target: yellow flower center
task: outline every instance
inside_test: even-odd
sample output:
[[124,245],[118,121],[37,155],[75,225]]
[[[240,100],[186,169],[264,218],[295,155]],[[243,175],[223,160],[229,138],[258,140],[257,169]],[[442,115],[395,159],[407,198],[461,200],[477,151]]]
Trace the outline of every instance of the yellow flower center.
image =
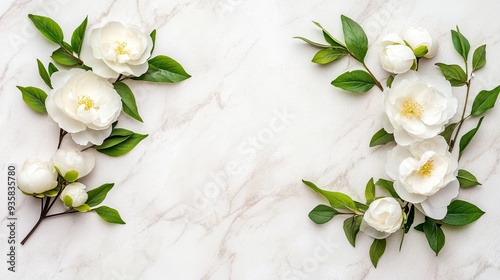
[[434,161],[432,160],[428,160],[425,164],[421,166],[418,172],[418,174],[424,177],[430,176],[435,168]]
[[127,45],[127,42],[121,41],[123,42],[117,41],[116,42],[117,46],[115,52],[117,56],[120,55],[126,55],[124,54],[130,55],[130,51],[126,49]]
[[94,107],[95,106],[95,102],[90,97],[86,95],[83,95],[78,97],[78,106],[85,105],[85,108],[83,108],[87,111]]
[[414,98],[407,98],[404,102],[402,107],[401,114],[405,117],[409,119],[414,118],[420,119],[422,116],[423,111],[424,111],[421,105],[417,102],[412,99]]

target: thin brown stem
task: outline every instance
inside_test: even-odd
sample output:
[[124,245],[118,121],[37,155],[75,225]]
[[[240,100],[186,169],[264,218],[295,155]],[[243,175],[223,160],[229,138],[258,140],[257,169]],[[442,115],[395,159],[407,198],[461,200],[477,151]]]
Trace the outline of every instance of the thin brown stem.
[[466,94],[463,111],[462,112],[461,118],[458,124],[458,127],[456,131],[452,141],[450,142],[450,146],[449,151],[452,152],[455,144],[458,138],[458,136],[464,122],[467,118],[468,117],[465,117],[469,95],[471,82],[470,78],[466,83],[467,91],[466,89]]
[[64,137],[67,133],[66,131],[61,128],[59,134],[59,139],[57,147],[57,149],[59,149],[61,145],[62,141]]
[[377,79],[375,76],[363,61],[362,64],[369,74],[373,79],[375,82],[377,87],[378,87],[383,93],[384,89],[382,85]]
[[79,211],[67,211],[59,213],[48,215],[44,218],[49,218],[58,216],[62,215],[75,213],[79,213]]

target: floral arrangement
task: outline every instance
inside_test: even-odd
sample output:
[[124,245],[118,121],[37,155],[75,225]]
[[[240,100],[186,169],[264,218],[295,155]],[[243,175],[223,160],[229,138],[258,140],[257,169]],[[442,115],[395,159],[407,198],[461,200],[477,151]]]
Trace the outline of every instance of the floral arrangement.
[[[70,43],[66,42],[61,28],[55,21],[47,17],[29,14],[30,19],[43,36],[58,46],[51,56],[52,60],[64,69],[60,69],[51,61],[46,69],[41,61],[37,60],[40,77],[50,89],[47,93],[40,88],[18,86],[23,99],[30,108],[41,114],[46,114],[60,126],[57,148],[52,161],[27,160],[18,174],[18,188],[26,195],[39,200],[41,207],[39,220],[21,243],[25,243],[43,221],[48,218],[75,213],[96,212],[106,223],[125,224],[117,210],[106,206],[99,206],[113,186],[111,182],[88,191],[80,179],[89,174],[95,166],[95,156],[91,149],[111,157],[121,156],[129,152],[148,135],[136,133],[126,129],[117,127],[118,119],[122,111],[137,121],[142,122],[133,92],[124,80],[133,80],[163,83],[177,83],[190,77],[179,63],[167,56],[159,55],[151,58],[155,45],[156,29],[148,35],[136,27],[116,22],[108,22],[101,27],[91,30],[88,44],[83,44],[87,27],[87,18],[73,31]],[[49,213],[59,199],[68,210],[58,213]],[[64,137],[69,134],[76,145],[61,147]]]
[[[355,247],[356,236],[360,231],[374,238],[368,254],[375,268],[386,249],[386,238],[397,232],[401,232],[400,251],[405,236],[412,227],[418,212],[423,215],[423,222],[412,228],[424,233],[430,247],[438,255],[445,243],[445,235],[443,230],[445,226],[465,226],[479,219],[485,212],[469,202],[456,199],[461,188],[471,188],[480,184],[474,175],[463,169],[459,169],[459,162],[464,152],[478,131],[487,111],[493,108],[500,92],[500,86],[479,92],[475,97],[472,106],[468,107],[472,80],[476,72],[486,64],[486,44],[477,47],[469,61],[470,43],[458,28],[450,31],[454,47],[463,60],[464,67],[454,64],[436,63],[443,76],[418,72],[419,64],[422,59],[435,57],[438,44],[424,28],[409,28],[402,39],[398,34],[388,34],[380,42],[379,58],[382,68],[390,73],[384,87],[364,62],[368,49],[368,40],[362,26],[342,14],[341,19],[345,43],[335,38],[319,24],[314,22],[322,31],[326,44],[317,43],[302,37],[295,37],[321,49],[315,55],[311,62],[322,64],[332,63],[344,57],[350,57],[359,62],[365,70],[356,70],[344,73],[332,81],[332,85],[346,91],[356,94],[367,92],[375,86],[383,92],[384,98],[381,122],[383,127],[371,138],[370,147],[392,143],[397,144],[388,152],[385,170],[390,179],[369,180],[365,189],[366,203],[356,201],[346,194],[321,189],[311,182],[303,181],[305,185],[326,198],[330,205],[318,205],[309,214],[310,219],[317,224],[324,224],[339,215],[348,215],[342,226],[349,242]],[[466,87],[464,105],[458,121],[453,120],[459,106],[451,87]],[[460,133],[464,122],[478,118],[476,127],[464,134]],[[376,186],[380,187],[386,195],[376,195]],[[458,151],[454,150],[457,142],[459,147]]]

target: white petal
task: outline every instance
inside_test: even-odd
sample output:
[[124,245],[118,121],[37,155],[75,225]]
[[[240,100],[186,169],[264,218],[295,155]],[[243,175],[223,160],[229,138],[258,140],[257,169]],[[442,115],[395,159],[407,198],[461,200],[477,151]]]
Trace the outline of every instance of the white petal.
[[445,187],[438,191],[438,192],[431,196],[427,199],[430,204],[434,207],[440,208],[445,207],[447,207],[451,202],[451,200],[457,197],[459,192],[459,185],[458,181],[454,180],[456,181],[451,182]]
[[125,63],[120,63],[107,60],[105,60],[106,65],[110,68],[119,73],[125,75],[130,76],[130,75],[138,77],[145,73],[148,69],[149,66],[147,62],[144,63],[139,65],[133,65]]
[[105,78],[116,78],[120,75],[117,72],[107,66],[102,59],[99,59],[95,58],[93,52],[88,48],[83,48],[81,54],[82,59],[86,65],[92,67],[93,72],[98,75]]
[[425,200],[426,200],[427,196],[417,194],[409,193],[404,186],[403,187],[399,181],[395,181],[394,186],[395,190],[397,193],[403,200],[408,201],[414,203],[419,203]]
[[439,220],[443,219],[446,216],[447,212],[447,207],[443,207],[439,208],[435,207],[427,201],[422,201],[424,202],[420,203],[420,207],[416,207],[427,216],[434,219]]
[[104,130],[97,130],[87,129],[81,132],[71,134],[72,139],[78,144],[81,145],[85,145],[89,144],[89,142],[95,145],[100,145],[103,143],[104,139],[108,137],[110,135],[112,128],[110,127]]
[[86,129],[85,124],[73,119],[68,116],[55,104],[53,100],[54,97],[51,93],[46,99],[45,105],[46,105],[47,112],[52,119],[63,129],[68,132],[73,133],[79,132]]
[[363,220],[362,221],[360,227],[360,231],[361,231],[370,236],[376,239],[383,239],[391,235],[391,233],[386,232],[382,232],[377,230],[370,226]]

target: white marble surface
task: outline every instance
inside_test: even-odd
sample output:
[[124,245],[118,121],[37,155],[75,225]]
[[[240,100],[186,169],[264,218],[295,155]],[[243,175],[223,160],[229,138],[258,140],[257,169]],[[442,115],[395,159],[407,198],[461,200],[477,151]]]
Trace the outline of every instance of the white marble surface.
[[[45,87],[38,76],[35,59],[49,63],[49,53],[56,47],[40,36],[26,16],[30,13],[48,15],[61,23],[67,37],[85,16],[89,14],[89,28],[110,20],[130,21],[146,30],[158,29],[156,54],[166,54],[180,61],[193,77],[183,83],[169,86],[128,82],[135,92],[145,124],[140,124],[122,115],[121,125],[149,135],[134,151],[122,158],[110,158],[97,153],[97,169],[83,181],[92,188],[106,182],[115,182],[116,186],[108,195],[105,204],[119,209],[127,225],[119,226],[105,224],[94,213],[46,220],[26,245],[18,248],[18,271],[14,274],[7,271],[5,261],[0,270],[0,279],[394,279],[500,279],[499,201],[500,161],[500,107],[490,112],[460,165],[473,172],[484,185],[478,188],[464,191],[459,196],[476,204],[487,212],[478,222],[462,229],[446,229],[446,245],[437,258],[429,248],[423,234],[413,231],[407,237],[402,251],[398,253],[399,235],[389,238],[386,253],[375,270],[367,254],[372,239],[360,233],[356,248],[352,248],[344,236],[341,218],[319,227],[306,217],[311,208],[325,201],[301,184],[302,177],[326,188],[345,192],[357,199],[362,199],[365,183],[371,177],[385,177],[382,165],[388,147],[368,148],[369,137],[380,128],[381,94],[376,88],[364,96],[353,97],[331,86],[329,82],[345,70],[359,68],[355,62],[345,59],[335,65],[322,67],[309,62],[317,50],[291,37],[298,35],[320,40],[321,34],[311,21],[318,21],[340,38],[340,15],[345,14],[359,22],[365,29],[372,46],[387,32],[403,33],[410,26],[425,26],[440,42],[440,50],[436,58],[422,62],[423,70],[437,72],[434,62],[461,63],[452,46],[449,30],[458,24],[473,46],[488,44],[488,64],[474,80],[473,93],[485,87],[490,89],[500,83],[500,26],[497,1],[407,1],[403,4],[393,0],[361,1],[191,0],[163,1],[129,0],[125,1],[5,0],[0,3],[0,34],[2,41],[0,56],[0,101],[1,123],[0,167],[3,175],[9,162],[21,166],[25,159],[32,157],[48,159],[53,154],[57,140],[57,125],[33,112],[24,104],[16,85]],[[25,236],[37,219],[39,206],[30,198],[18,195],[18,238]],[[6,259],[5,194],[2,190],[1,209],[0,250]],[[366,60],[379,78],[386,75],[378,65],[376,48],[371,48]],[[455,93],[463,105],[464,88],[454,88]]]

